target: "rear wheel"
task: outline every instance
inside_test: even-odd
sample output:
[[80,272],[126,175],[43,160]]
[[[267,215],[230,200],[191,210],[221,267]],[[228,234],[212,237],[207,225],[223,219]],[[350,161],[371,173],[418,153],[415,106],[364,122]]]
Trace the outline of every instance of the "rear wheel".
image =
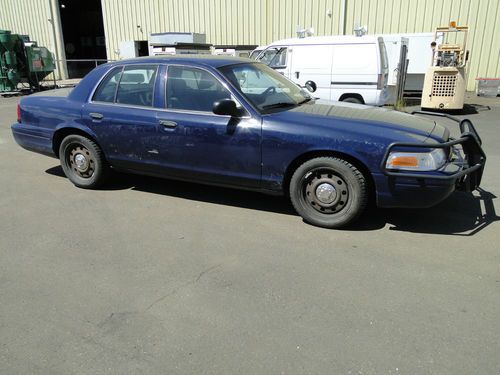
[[101,149],[95,142],[83,136],[77,135],[69,135],[62,140],[59,151],[61,165],[65,174],[72,183],[77,187],[90,189],[95,188],[102,184],[108,172],[108,166]]
[[339,228],[353,222],[363,211],[367,205],[368,195],[365,177],[357,168],[350,163],[342,159],[333,157],[319,157],[305,162],[294,173],[290,182],[290,196],[293,206],[306,222],[325,228]]

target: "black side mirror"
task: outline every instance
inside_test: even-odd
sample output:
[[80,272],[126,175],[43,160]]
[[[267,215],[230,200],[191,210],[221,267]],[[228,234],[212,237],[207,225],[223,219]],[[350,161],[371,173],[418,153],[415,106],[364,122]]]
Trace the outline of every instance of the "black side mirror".
[[317,86],[315,82],[310,80],[305,83],[305,87],[308,91],[313,92],[315,92],[317,90]]
[[230,99],[223,99],[215,102],[212,109],[214,114],[221,115],[228,115],[234,117],[238,117],[242,116],[240,111],[237,107],[235,101],[234,101]]

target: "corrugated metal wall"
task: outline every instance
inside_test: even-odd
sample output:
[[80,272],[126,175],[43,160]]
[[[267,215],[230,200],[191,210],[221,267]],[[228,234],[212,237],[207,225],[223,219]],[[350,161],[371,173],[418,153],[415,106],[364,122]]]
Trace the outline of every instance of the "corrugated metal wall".
[[[29,35],[31,40],[36,41],[38,45],[46,47],[61,60],[65,58],[61,33],[59,15],[56,0],[0,0],[0,29],[10,30],[14,34]],[[64,63],[58,62],[57,78],[65,78],[66,72],[66,68]],[[46,78],[51,79],[52,75]],[[56,29],[54,34],[53,27]]]
[[122,40],[146,40],[150,32],[183,31],[206,33],[208,42],[216,44],[266,44],[272,41],[295,36],[297,26],[314,28],[316,35],[352,34],[355,25],[367,25],[369,34],[394,33],[432,32],[436,26],[447,25],[450,20],[455,20],[461,25],[469,25],[471,29],[469,36],[471,55],[469,62],[469,77],[468,90],[475,89],[475,78],[479,76],[500,77],[500,25],[497,21],[500,16],[500,0],[495,0],[102,0],[108,54],[109,58],[117,58],[115,51]]
[[[207,33],[207,42],[217,44],[266,44],[275,40],[295,36],[297,26],[314,28],[317,35],[352,34],[355,25],[367,25],[369,34],[383,33],[430,32],[437,26],[447,25],[450,20],[455,20],[460,24],[468,24],[471,28],[469,49],[470,53],[468,90],[475,89],[475,78],[479,76],[500,77],[500,0],[101,0],[103,12],[108,58],[118,59],[116,52],[120,41],[133,40],[146,40],[151,32],[184,31]],[[54,42],[51,25],[48,21],[51,0],[0,0],[0,28],[6,28],[21,33],[27,33],[41,44],[54,51]]]
[[266,23],[267,17],[267,1],[263,0],[102,0],[102,5],[105,22],[105,33],[109,58],[118,58],[114,50],[118,48],[119,42],[127,40],[147,40],[150,33],[170,31],[206,33],[207,41],[214,44],[231,44],[235,43],[246,44],[260,44],[272,39],[271,35],[268,35]]
[[32,39],[37,41],[39,45],[43,45],[52,51],[55,49],[51,24],[48,20],[50,18],[50,5],[49,1],[17,0],[0,0],[0,29],[6,29],[11,31],[16,34],[28,34]]

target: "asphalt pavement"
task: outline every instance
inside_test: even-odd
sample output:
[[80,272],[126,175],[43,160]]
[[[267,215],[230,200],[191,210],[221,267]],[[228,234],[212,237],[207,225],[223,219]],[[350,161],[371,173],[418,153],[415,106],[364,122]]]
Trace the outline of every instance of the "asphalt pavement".
[[369,210],[358,224],[344,230],[328,230],[306,225],[285,199],[253,193],[139,176],[116,175],[113,182],[98,192],[78,189],[65,178],[57,160],[23,150],[14,143],[9,126],[16,118],[17,98],[0,98],[0,374],[451,374],[500,374],[500,227],[498,210],[500,189],[500,98],[489,99],[468,95],[468,117],[478,126],[488,157],[481,193],[457,193],[434,208],[422,210]]

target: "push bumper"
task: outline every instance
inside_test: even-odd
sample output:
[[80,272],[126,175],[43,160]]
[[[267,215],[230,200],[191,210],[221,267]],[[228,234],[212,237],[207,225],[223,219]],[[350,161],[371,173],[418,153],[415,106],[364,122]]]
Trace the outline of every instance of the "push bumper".
[[[382,207],[430,207],[445,199],[455,190],[460,190],[469,192],[477,189],[480,185],[486,161],[486,156],[481,146],[482,142],[472,122],[468,119],[460,120],[446,114],[418,111],[411,113],[446,117],[458,123],[461,134],[459,138],[442,143],[393,143],[387,149],[380,165],[382,173],[374,175],[375,183],[377,187],[377,204]],[[438,149],[452,150],[453,158],[441,170],[433,172],[415,172],[390,170],[386,168],[386,163],[390,153],[395,148],[408,150],[431,149]]]

